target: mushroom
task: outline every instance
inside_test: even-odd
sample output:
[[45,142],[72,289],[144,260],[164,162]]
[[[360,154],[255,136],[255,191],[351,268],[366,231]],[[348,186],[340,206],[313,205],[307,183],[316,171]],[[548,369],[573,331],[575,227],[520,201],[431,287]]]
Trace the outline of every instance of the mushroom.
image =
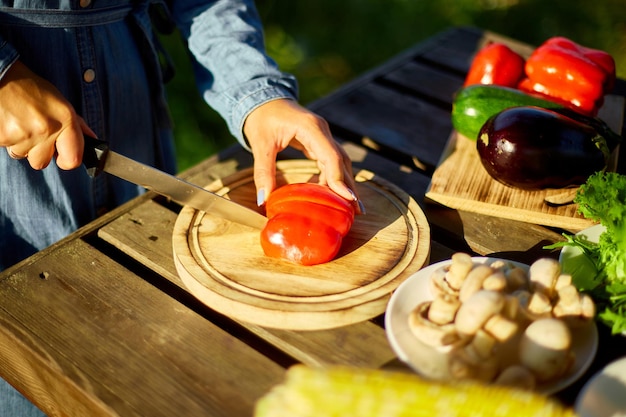
[[531,323],[525,330],[520,342],[519,351],[520,364],[530,370],[536,377],[539,382],[546,381],[562,376],[570,367],[573,362],[573,353],[571,350],[572,336],[568,326],[561,320],[554,318],[542,318]]
[[485,330],[479,329],[469,343],[465,347],[466,351],[470,352],[471,355],[477,358],[482,359],[486,359],[493,356],[494,351],[497,341],[494,337]]
[[588,323],[595,317],[595,304],[589,295],[585,294],[580,294],[576,288],[572,284],[561,287],[557,292],[558,296],[556,304],[554,305],[552,313],[554,317],[564,320],[570,327],[574,328]]
[[577,316],[581,315],[582,311],[581,298],[579,293],[575,286],[570,284],[562,287],[557,292],[557,301],[554,307],[554,314],[556,317]]
[[484,281],[490,276],[493,275],[494,271],[490,266],[481,264],[476,266],[468,272],[459,290],[459,298],[461,302],[465,302],[468,299],[475,293],[482,289]]
[[428,310],[428,320],[439,325],[447,324],[453,322],[457,311],[461,303],[458,298],[447,294],[440,294],[433,299]]
[[496,271],[486,278],[483,282],[482,288],[487,290],[500,291],[504,291],[507,287],[507,280],[505,274],[501,271]]
[[506,368],[502,370],[494,382],[497,385],[530,390],[534,389],[536,385],[536,379],[533,373],[526,368],[518,364],[517,364],[506,367]]
[[503,294],[499,292],[486,290],[481,290],[475,293],[460,306],[455,319],[455,324],[458,332],[463,335],[472,336],[493,316],[499,313],[505,305],[505,298]]
[[423,343],[429,346],[438,347],[448,346],[460,341],[461,337],[456,330],[454,323],[443,325],[436,324],[428,320],[428,311],[432,302],[424,302],[419,305],[413,310],[409,316],[409,327],[414,335]]
[[516,321],[520,310],[520,302],[518,298],[509,294],[505,294],[505,304],[502,309],[501,312],[502,315],[510,320]]
[[429,283],[429,288],[431,292],[434,296],[443,295],[448,295],[458,297],[459,291],[452,288],[446,278],[449,270],[449,266],[439,268],[433,272],[430,278]]
[[561,265],[557,260],[550,258],[541,258],[532,263],[529,270],[530,289],[534,292],[540,292],[546,294],[551,299],[554,293],[556,283],[561,273]]
[[506,318],[500,314],[494,315],[485,322],[484,327],[485,331],[486,331],[500,342],[504,342],[510,339],[517,333],[518,327],[517,323]]
[[507,261],[497,261],[490,264],[474,263],[467,253],[455,253],[450,264],[433,272],[429,284],[434,295],[433,300],[420,304],[409,316],[409,328],[427,350],[422,359],[426,374],[440,378],[474,379],[531,390],[538,384],[560,377],[572,367],[573,357],[571,328],[592,321],[595,316],[595,305],[589,296],[578,292],[569,275],[561,273],[560,264],[553,259],[543,258],[533,263],[528,271]]
[[456,379],[467,379],[478,380],[487,382],[492,381],[494,377],[498,374],[498,369],[499,365],[496,357],[492,355],[484,358],[476,355],[474,351],[466,346],[462,348],[454,349],[451,353],[449,361],[449,367],[451,376]]
[[552,309],[552,304],[550,299],[545,293],[539,292],[535,292],[530,295],[527,307],[528,311],[533,315],[535,319],[541,317],[546,317],[550,316]]
[[551,317],[552,306],[547,296],[542,293],[531,293],[529,290],[515,290],[511,295],[513,297],[518,301],[518,313],[516,319],[519,323],[525,324],[544,317]]
[[559,291],[558,290],[568,285],[572,285],[572,276],[568,274],[561,274],[557,279],[555,285],[555,290]]
[[473,260],[469,254],[461,252],[456,252],[451,257],[451,263],[447,274],[446,275],[446,279],[452,289],[459,290],[463,282],[474,267]]
[[593,320],[595,316],[596,312],[596,307],[594,302],[592,298],[587,294],[581,294],[581,317],[585,322],[589,322]]
[[507,279],[507,291],[510,292],[526,287],[529,283],[528,282],[528,277],[527,272],[523,269],[519,267],[512,267],[505,275]]

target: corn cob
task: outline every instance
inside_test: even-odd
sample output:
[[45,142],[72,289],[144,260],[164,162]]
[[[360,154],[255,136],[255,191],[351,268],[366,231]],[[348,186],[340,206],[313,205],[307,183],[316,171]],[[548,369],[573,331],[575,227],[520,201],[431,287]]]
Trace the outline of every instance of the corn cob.
[[303,365],[295,365],[288,370],[284,382],[274,388],[257,402],[254,417],[261,417],[454,417],[555,417],[576,417],[574,411],[547,397],[534,392],[504,387],[482,385],[476,382],[470,382],[443,384],[427,381],[415,374],[378,370],[371,370],[342,367],[333,367],[324,369],[310,368]]

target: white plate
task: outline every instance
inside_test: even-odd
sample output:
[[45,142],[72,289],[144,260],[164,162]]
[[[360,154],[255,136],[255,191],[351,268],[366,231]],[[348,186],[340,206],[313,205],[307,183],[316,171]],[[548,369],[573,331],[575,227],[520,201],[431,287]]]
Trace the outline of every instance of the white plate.
[[[434,271],[451,263],[451,260],[445,260],[428,266],[415,273],[400,285],[393,294],[387,306],[385,317],[385,326],[388,340],[396,355],[416,372],[421,375],[420,367],[424,365],[423,348],[418,346],[418,340],[412,333],[408,324],[409,314],[422,302],[432,300],[433,297],[429,289],[429,279]],[[564,378],[537,387],[537,391],[548,395],[560,391],[580,378],[592,363],[598,347],[598,336],[596,323],[573,332],[573,349],[576,359],[572,368]],[[485,257],[472,257],[474,263],[491,263],[501,259]],[[506,260],[505,261],[515,265],[528,269],[528,265]]]
[[611,363],[599,372],[594,375],[583,387],[578,396],[574,407],[578,416],[583,417],[622,417],[626,416],[626,358],[622,358]]
[[[559,255],[559,260],[563,267],[563,270],[571,275],[576,277],[577,284],[581,285],[583,289],[587,289],[588,286],[584,284],[586,278],[583,274],[587,274],[590,281],[593,277],[592,274],[595,269],[596,268],[590,265],[588,270],[579,268],[575,269],[569,265],[576,265],[578,268],[582,263],[575,258],[584,257],[583,251],[577,246],[563,246]],[[576,233],[576,236],[585,236],[589,242],[597,243],[600,236],[605,230],[604,226],[598,224]],[[589,280],[589,287],[593,285]]]

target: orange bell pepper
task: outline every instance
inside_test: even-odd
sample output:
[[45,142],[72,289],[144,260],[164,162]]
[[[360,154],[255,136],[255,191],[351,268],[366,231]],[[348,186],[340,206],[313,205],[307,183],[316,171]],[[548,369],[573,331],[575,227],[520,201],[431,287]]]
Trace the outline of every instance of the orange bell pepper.
[[350,230],[354,220],[355,211],[352,204],[335,193],[326,186],[310,183],[290,184],[280,187],[271,193],[266,203],[266,214],[269,220],[266,226],[261,233],[261,245],[265,254],[271,257],[284,259],[301,265],[314,265],[328,262],[335,258],[340,249],[344,237]]
[[603,51],[582,46],[564,37],[554,37],[549,39],[536,49],[526,61],[525,70],[527,78],[521,81],[518,88],[524,91],[539,93],[560,102],[567,103],[573,108],[590,115],[595,115],[602,103],[605,95],[611,91],[616,80],[615,61],[611,55]]
[[517,87],[518,83],[524,74],[524,58],[515,52],[506,45],[498,42],[493,42],[482,48],[475,56],[464,83],[464,86],[475,84],[497,85],[509,87]]

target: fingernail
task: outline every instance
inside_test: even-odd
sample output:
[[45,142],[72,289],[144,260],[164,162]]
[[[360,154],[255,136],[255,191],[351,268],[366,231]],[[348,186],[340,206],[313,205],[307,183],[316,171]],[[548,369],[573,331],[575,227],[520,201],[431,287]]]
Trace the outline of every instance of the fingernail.
[[359,200],[354,192],[354,191],[348,188],[348,190],[351,195],[354,202],[358,205],[359,213],[361,214],[365,214],[366,210],[364,205],[360,199]]
[[265,202],[265,191],[264,189],[260,189],[257,193],[257,206],[262,206]]
[[353,201],[358,201],[358,200],[355,193],[353,192],[354,191],[348,188],[348,190],[352,197]]
[[366,214],[366,210],[364,205],[361,200],[357,200],[358,205],[360,213],[362,214]]

